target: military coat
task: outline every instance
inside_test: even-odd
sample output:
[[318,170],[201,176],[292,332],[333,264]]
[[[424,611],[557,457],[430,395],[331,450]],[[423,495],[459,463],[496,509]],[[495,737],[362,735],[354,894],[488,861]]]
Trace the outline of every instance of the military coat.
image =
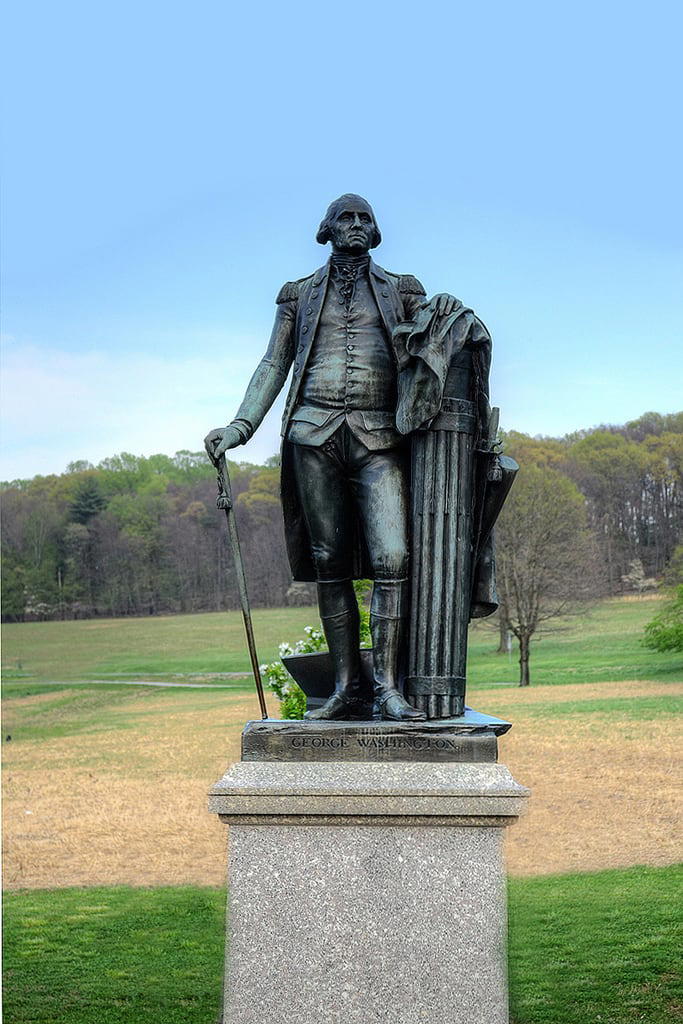
[[[277,297],[276,318],[267,350],[250,381],[243,401],[235,418],[248,439],[260,424],[282,388],[291,367],[292,377],[282,421],[283,442],[281,476],[281,492],[288,554],[294,580],[313,581],[316,577],[310,553],[310,543],[298,498],[291,456],[291,446],[285,439],[288,423],[297,405],[301,385],[316,334],[328,286],[330,261],[312,275],[284,285]],[[395,357],[397,374],[407,363],[408,355],[404,344],[396,345],[393,338],[394,328],[400,323],[414,319],[425,298],[425,291],[419,281],[410,275],[398,275],[387,272],[370,259],[368,275],[371,289],[387,333],[387,338]],[[361,532],[357,530],[352,564],[348,574],[355,579],[372,575]]]

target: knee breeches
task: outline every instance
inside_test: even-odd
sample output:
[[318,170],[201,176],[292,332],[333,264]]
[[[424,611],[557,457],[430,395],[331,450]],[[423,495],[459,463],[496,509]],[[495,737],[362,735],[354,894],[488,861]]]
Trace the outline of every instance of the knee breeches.
[[321,447],[293,445],[293,459],[298,492],[309,534],[312,556],[318,580],[322,582],[349,579],[352,574],[355,518],[360,521],[369,555],[374,580],[404,580],[408,574],[408,487],[404,451],[397,448],[372,452],[358,441],[344,423]]

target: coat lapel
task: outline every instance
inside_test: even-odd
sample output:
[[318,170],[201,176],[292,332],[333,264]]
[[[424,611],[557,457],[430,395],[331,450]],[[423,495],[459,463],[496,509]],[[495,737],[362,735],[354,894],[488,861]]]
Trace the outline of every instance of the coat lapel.
[[327,289],[329,277],[329,261],[324,266],[318,269],[302,290],[298,306],[296,328],[296,343],[293,370],[293,379],[285,411],[285,423],[295,404],[304,371],[316,333]]
[[317,270],[303,295],[299,310],[299,317],[297,333],[297,340],[300,350],[302,369],[308,358],[317,330],[322,309],[326,295],[329,278],[329,262]]
[[402,359],[396,347],[393,337],[393,330],[402,319],[402,312],[400,300],[395,284],[391,281],[385,271],[370,259],[370,281],[372,290],[399,366],[402,364]]

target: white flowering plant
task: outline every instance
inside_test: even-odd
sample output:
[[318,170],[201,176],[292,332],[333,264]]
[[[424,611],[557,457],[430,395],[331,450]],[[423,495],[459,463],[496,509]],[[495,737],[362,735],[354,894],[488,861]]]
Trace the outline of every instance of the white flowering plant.
[[[259,666],[261,672],[270,687],[280,701],[280,714],[283,719],[302,719],[306,708],[306,696],[285,667],[281,660]],[[325,638],[321,627],[306,626],[304,629],[305,637],[292,644],[287,642],[280,643],[278,650],[281,658],[295,655],[313,653],[323,650],[326,646]]]
[[[268,685],[280,701],[280,714],[283,719],[302,719],[306,709],[306,696],[280,660],[261,665],[260,670]],[[304,629],[304,637],[293,644],[286,642],[281,643],[278,647],[280,658],[302,654],[315,653],[326,649],[326,642],[321,624],[316,627],[308,625]],[[369,624],[369,614],[366,604],[367,596],[372,586],[371,580],[361,580],[353,582],[360,613],[360,639],[361,647],[369,647],[371,643]]]

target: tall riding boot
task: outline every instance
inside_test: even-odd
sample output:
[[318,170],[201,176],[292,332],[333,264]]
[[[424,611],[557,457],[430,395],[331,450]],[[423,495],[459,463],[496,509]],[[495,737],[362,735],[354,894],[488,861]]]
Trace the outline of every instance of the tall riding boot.
[[320,709],[306,713],[306,719],[321,720],[368,719],[372,713],[370,694],[365,694],[360,675],[360,657],[359,612],[351,580],[338,582],[318,582],[318,595],[322,626],[326,637],[335,672],[335,688],[333,694]]
[[370,627],[373,640],[374,716],[389,720],[404,721],[424,721],[427,715],[408,704],[398,689],[398,667],[405,620],[403,614],[404,582],[400,581],[375,582],[370,609]]

